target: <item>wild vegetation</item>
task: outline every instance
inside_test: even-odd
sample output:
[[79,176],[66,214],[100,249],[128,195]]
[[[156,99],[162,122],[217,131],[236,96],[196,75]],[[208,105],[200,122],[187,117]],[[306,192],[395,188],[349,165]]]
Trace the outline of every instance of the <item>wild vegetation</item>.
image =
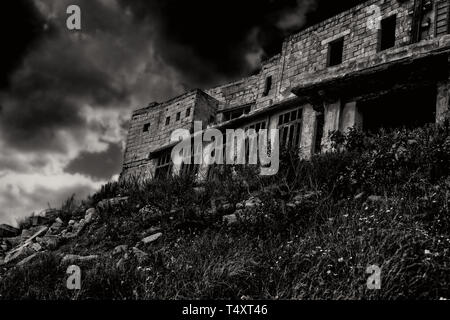
[[[110,183],[80,205],[69,202],[63,206],[60,217],[64,224],[83,216],[86,209],[96,206],[97,218],[74,239],[67,239],[56,249],[43,251],[37,258],[22,266],[2,266],[0,274],[0,298],[10,299],[235,299],[450,299],[450,124],[410,130],[394,130],[372,135],[353,130],[345,134],[333,133],[333,145],[336,152],[314,156],[310,161],[303,161],[284,151],[281,171],[277,176],[262,178],[251,168],[234,168],[237,174],[230,173],[227,168],[218,171],[215,179],[202,185],[197,185],[191,177],[176,177],[163,181]],[[82,271],[82,290],[71,291],[66,288],[66,265],[60,261],[65,254],[98,255],[97,259],[78,263]],[[369,290],[366,284],[369,275],[365,271],[371,264],[381,267],[381,290]],[[99,205],[101,200],[127,196],[126,201]],[[141,239],[156,232],[163,234],[159,238],[146,244]]]

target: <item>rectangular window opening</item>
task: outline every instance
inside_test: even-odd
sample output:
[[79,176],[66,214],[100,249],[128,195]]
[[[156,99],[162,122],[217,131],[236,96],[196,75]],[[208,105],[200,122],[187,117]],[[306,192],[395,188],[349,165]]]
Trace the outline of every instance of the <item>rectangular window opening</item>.
[[268,96],[272,88],[272,83],[273,81],[272,76],[268,76],[266,79],[265,84],[263,95],[264,96]]
[[393,16],[386,18],[381,21],[381,24],[379,32],[379,51],[383,51],[393,47],[395,46],[396,38],[396,15],[393,15]]
[[186,118],[190,116],[191,112],[191,108],[188,108],[186,111]]
[[148,124],[144,124],[143,131],[144,132],[149,132],[150,128],[150,123],[146,123]]
[[166,126],[170,124],[170,117],[167,117],[166,120],[165,125],[166,123]]
[[344,42],[344,38],[343,37],[341,38],[330,43],[329,42],[328,57],[328,66],[330,67],[338,65],[342,63],[343,61]]
[[181,117],[181,112],[178,112],[176,115],[176,121],[179,121]]

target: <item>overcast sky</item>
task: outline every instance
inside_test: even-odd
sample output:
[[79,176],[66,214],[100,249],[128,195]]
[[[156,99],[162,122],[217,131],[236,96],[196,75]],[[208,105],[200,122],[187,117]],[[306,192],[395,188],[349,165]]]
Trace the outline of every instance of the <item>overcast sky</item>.
[[[262,60],[280,52],[283,37],[360,1],[356,0],[191,0],[3,0],[0,5],[0,34],[2,41],[2,57],[0,63],[0,223],[14,223],[16,219],[49,206],[57,207],[73,193],[81,199],[120,173],[123,145],[131,111],[152,101],[163,101],[192,88],[207,88],[251,74]],[[66,8],[72,4],[80,5],[82,15],[82,30],[77,33],[66,29]]]

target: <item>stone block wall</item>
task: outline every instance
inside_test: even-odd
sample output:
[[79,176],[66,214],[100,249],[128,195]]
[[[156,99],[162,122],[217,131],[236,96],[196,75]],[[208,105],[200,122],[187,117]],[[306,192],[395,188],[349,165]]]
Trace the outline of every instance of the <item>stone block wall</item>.
[[283,57],[284,69],[281,87],[281,91],[289,91],[293,87],[301,83],[307,82],[312,78],[316,77],[319,72],[323,79],[334,73],[341,66],[327,67],[329,44],[340,38],[344,37],[343,61],[346,62],[360,58],[368,58],[378,54],[379,26],[380,20],[391,16],[395,14],[397,18],[396,29],[396,47],[407,45],[411,42],[410,33],[414,8],[414,0],[370,0],[364,3],[324,21],[288,38],[283,45]]

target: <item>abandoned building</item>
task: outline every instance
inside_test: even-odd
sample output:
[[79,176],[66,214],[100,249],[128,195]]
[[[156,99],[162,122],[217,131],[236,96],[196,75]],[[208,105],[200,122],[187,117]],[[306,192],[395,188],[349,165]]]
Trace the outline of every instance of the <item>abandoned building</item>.
[[207,90],[194,90],[183,95],[162,103],[154,103],[133,112],[128,135],[121,178],[136,176],[149,178],[166,176],[172,174],[171,151],[174,145],[170,143],[171,132],[182,127],[194,133],[193,121],[202,121],[205,127],[209,126],[222,130],[229,128],[280,129],[280,142],[282,146],[298,149],[301,156],[307,158],[316,153],[325,151],[330,148],[329,133],[337,130],[344,131],[351,127],[359,127],[365,130],[376,130],[383,127],[419,126],[428,123],[442,121],[449,110],[450,88],[449,60],[450,56],[449,14],[450,10],[450,0],[368,0],[359,5],[286,38],[280,54],[263,63],[259,73],[238,81]]

